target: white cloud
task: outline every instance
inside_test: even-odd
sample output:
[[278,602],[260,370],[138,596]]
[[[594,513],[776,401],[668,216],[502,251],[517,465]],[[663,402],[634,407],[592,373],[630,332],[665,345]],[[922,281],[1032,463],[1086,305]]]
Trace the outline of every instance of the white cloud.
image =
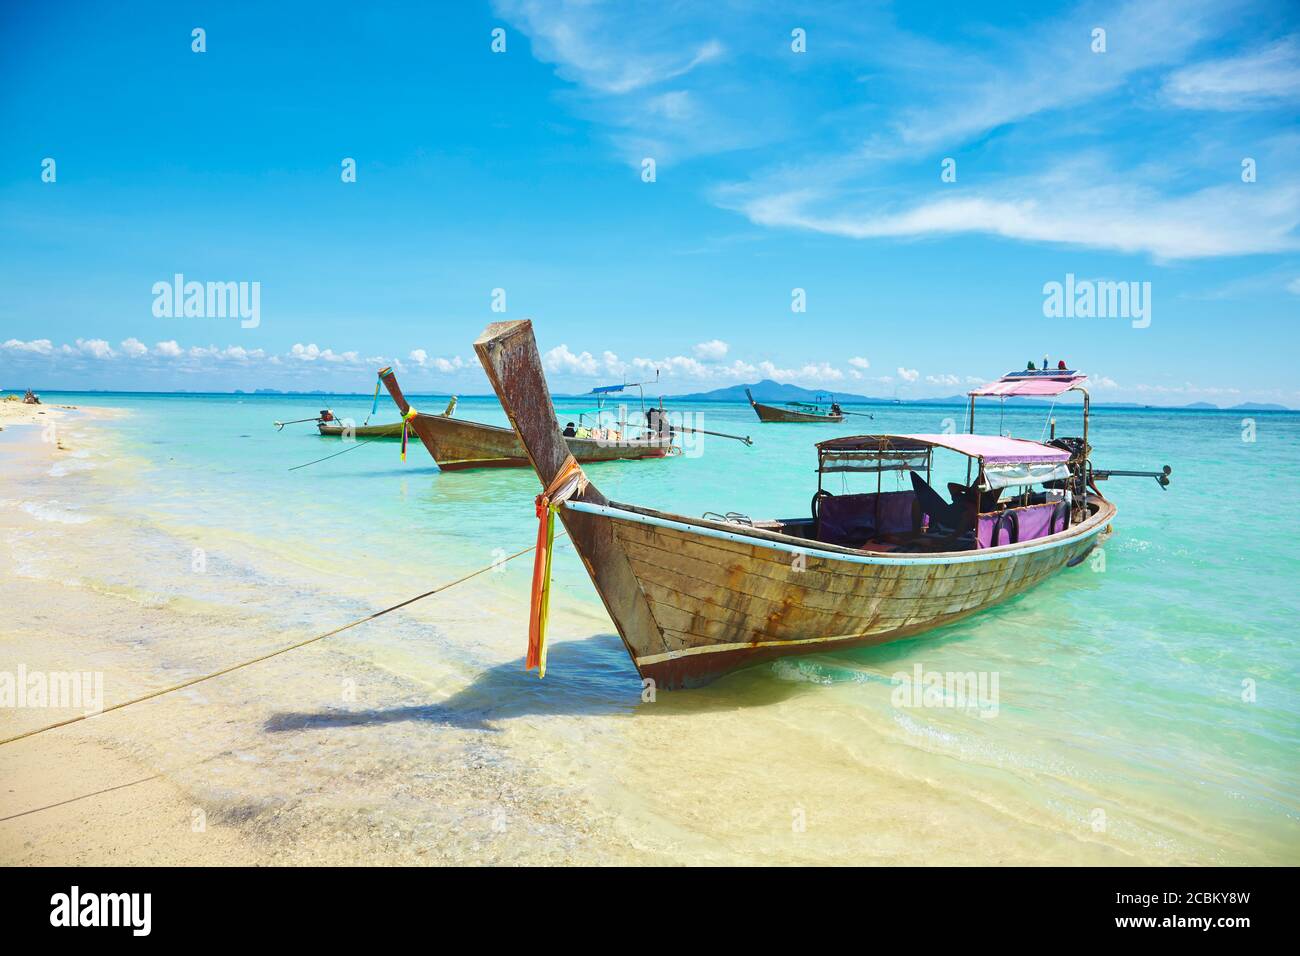
[[535,57],[556,64],[559,75],[604,94],[621,95],[686,75],[699,66],[719,58],[724,53],[721,43],[712,39],[685,42],[673,32],[674,24],[669,16],[645,17],[609,15],[610,9],[581,0],[498,0],[497,9],[520,26],[530,36]]
[[110,346],[108,342],[102,339],[93,339],[85,340],[78,338],[76,342],[76,349],[83,353],[101,360],[106,360],[115,357],[115,353]]
[[1300,43],[1293,35],[1264,48],[1241,55],[1196,64],[1177,70],[1168,77],[1163,88],[1164,95],[1173,105],[1193,109],[1229,111],[1268,108],[1300,99]]
[[758,371],[765,377],[784,383],[808,384],[817,385],[844,380],[844,373],[825,362],[810,362],[798,368],[782,368],[767,360],[758,363]]
[[53,350],[52,342],[48,339],[42,339],[27,341],[22,341],[11,338],[3,343],[3,348],[12,351],[28,352],[43,355],[49,355]]
[[617,376],[624,375],[628,367],[626,363],[622,362],[616,354],[611,351],[607,350],[602,354],[602,359],[606,370],[609,374]]
[[856,356],[848,360],[850,365],[859,370],[864,371],[870,368],[870,362],[866,357]]
[[289,357],[300,361],[309,362],[319,361],[336,364],[344,363],[351,364],[359,364],[359,354],[355,351],[337,353],[328,348],[322,349],[313,343],[305,345],[299,343],[292,346]]
[[729,348],[727,343],[718,339],[714,339],[694,345],[693,351],[696,357],[705,360],[717,361],[722,359],[727,355]]
[[585,351],[580,354],[575,354],[569,350],[566,344],[561,344],[548,351],[543,358],[544,365],[547,370],[554,373],[593,375],[597,373],[598,363],[591,353]]
[[[431,368],[441,373],[449,373],[461,370],[469,365],[461,356],[454,356],[450,359],[441,357],[430,357],[425,349],[414,349],[409,352],[408,359],[417,366],[423,368]],[[379,357],[367,357],[364,364],[373,365],[381,364],[383,360]],[[356,353],[345,353],[354,356]]]
[[650,98],[646,103],[647,110],[668,120],[679,121],[689,119],[694,113],[694,106],[690,92],[678,90],[666,93]]
[[911,383],[916,381],[919,377],[919,371],[915,369],[909,369],[899,366],[896,371],[899,377],[905,381]]
[[633,359],[632,365],[641,372],[647,374],[657,371],[668,377],[677,376],[703,380],[709,379],[712,375],[711,368],[693,357],[677,355],[656,359],[638,357]]
[[1176,197],[1162,195],[1150,187],[1109,174],[1105,180],[1087,179],[1084,171],[1074,166],[1051,171],[1038,183],[1011,182],[980,195],[923,200],[902,209],[848,202],[841,195],[831,204],[809,190],[759,196],[736,207],[758,225],[799,228],[854,239],[895,238],[983,233],[1021,240],[1076,244],[1131,253],[1148,253],[1167,260],[1300,250],[1295,232],[1300,225],[1300,187],[1286,182],[1272,187],[1256,184],[1244,191],[1239,184],[1214,186]]
[[148,353],[148,348],[136,338],[131,337],[124,340],[120,343],[120,347],[125,354],[132,358],[138,358]]
[[1299,277],[1289,282],[1286,286],[1287,291],[1300,296],[1300,277]]
[[[935,47],[928,51],[930,62],[896,64],[925,86],[920,92],[937,105],[909,110],[897,125],[892,139],[870,141],[868,154],[914,153],[917,149],[965,141],[987,132],[1053,110],[1076,105],[1114,91],[1140,71],[1178,63],[1214,28],[1215,3],[1194,1],[1176,6],[1131,1],[1106,10],[1081,9],[1035,27],[983,34],[977,47]],[[1088,50],[1092,29],[1104,22],[1107,33],[1107,52],[1095,55]]]
[[926,382],[930,384],[944,386],[956,386],[960,384],[961,380],[957,375],[951,374],[941,374],[937,375],[926,375]]
[[436,370],[443,373],[448,373],[462,369],[466,364],[464,360],[459,356],[455,356],[451,360],[440,357],[433,359],[431,363]]
[[170,340],[155,343],[155,352],[160,355],[168,357],[179,357],[182,353],[182,349],[175,340]]

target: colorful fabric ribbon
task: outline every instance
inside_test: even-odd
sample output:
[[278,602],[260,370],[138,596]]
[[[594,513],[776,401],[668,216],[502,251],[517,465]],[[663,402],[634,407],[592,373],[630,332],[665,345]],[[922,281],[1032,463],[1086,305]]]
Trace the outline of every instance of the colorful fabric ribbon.
[[532,582],[529,623],[529,639],[525,669],[539,669],[539,679],[545,676],[547,651],[546,634],[551,576],[551,559],[554,536],[554,523],[559,504],[586,490],[587,480],[576,460],[570,454],[553,480],[535,500],[535,508],[539,522]]
[[408,440],[408,431],[410,427],[410,422],[418,413],[414,407],[408,405],[408,411],[403,415],[402,422],[401,461],[405,462]]

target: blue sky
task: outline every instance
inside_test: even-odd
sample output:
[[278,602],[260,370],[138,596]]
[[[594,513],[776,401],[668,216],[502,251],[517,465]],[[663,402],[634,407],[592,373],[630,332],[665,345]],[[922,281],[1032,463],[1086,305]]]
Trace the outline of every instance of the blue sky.
[[[470,344],[489,320],[533,317],[554,386],[566,392],[661,371],[666,394],[769,378],[840,391],[913,397],[953,394],[1047,353],[1093,375],[1097,400],[1163,403],[1269,401],[1300,407],[1295,371],[1300,292],[1300,16],[1290,3],[1103,3],[1078,6],[935,4],[546,3],[506,0],[480,4],[4,4],[0,17],[0,386],[42,388],[369,390],[377,366],[397,362],[408,391],[487,391]],[[259,283],[257,326],[227,316],[156,316],[154,287],[181,272],[188,281]],[[1150,318],[1045,316],[1045,284],[1082,281],[1150,284]],[[341,181],[343,159],[356,160],[356,182]],[[205,30],[206,52],[192,51],[193,28]],[[505,53],[492,52],[492,30],[504,29]],[[792,311],[793,289],[805,290],[806,312]],[[492,311],[494,289],[505,290],[505,314]],[[943,182],[944,160],[955,161],[956,181]]]

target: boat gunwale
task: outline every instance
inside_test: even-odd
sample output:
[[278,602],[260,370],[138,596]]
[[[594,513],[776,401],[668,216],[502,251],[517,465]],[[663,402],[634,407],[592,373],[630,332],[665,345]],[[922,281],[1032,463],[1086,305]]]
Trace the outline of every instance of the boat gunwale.
[[943,565],[995,560],[1045,551],[1087,538],[1102,531],[1115,517],[1117,510],[1109,500],[1096,496],[1099,507],[1090,518],[1063,531],[1031,541],[975,550],[936,552],[926,554],[871,551],[818,542],[816,547],[810,547],[805,539],[757,527],[731,525],[704,519],[698,519],[612,501],[607,506],[574,500],[565,501],[561,507],[586,514],[650,525],[817,558],[872,565]]

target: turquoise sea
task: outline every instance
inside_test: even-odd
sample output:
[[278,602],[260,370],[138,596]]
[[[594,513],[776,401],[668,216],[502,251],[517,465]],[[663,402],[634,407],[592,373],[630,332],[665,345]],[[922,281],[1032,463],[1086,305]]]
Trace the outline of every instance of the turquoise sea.
[[[747,847],[766,858],[817,859],[818,852],[760,846],[757,831],[788,831],[792,813],[826,841],[799,845],[865,847],[879,862],[1300,862],[1300,623],[1300,566],[1292,501],[1300,481],[1300,414],[1095,409],[1090,436],[1097,468],[1174,469],[1168,491],[1149,479],[1117,478],[1103,486],[1119,513],[1103,555],[989,612],[884,648],[788,659],[645,708],[636,677],[580,564],[566,545],[556,554],[552,670],[542,683],[521,673],[530,558],[514,561],[474,593],[486,603],[483,633],[411,651],[395,615],[351,636],[400,671],[453,667],[475,687],[477,711],[496,727],[546,720],[586,756],[571,756],[649,854],[669,845],[702,862]],[[304,418],[324,407],[361,421],[370,410],[369,396],[50,394],[46,401],[127,409],[128,415],[105,425],[128,472],[112,486],[113,508],[194,540],[211,540],[213,560],[234,544],[320,572],[321,599],[296,602],[294,626],[324,630],[364,611],[436,586],[532,544],[537,478],[526,469],[441,473],[416,440],[403,463],[396,442],[375,442],[296,471],[289,468],[347,448],[304,423],[276,431],[272,421]],[[806,514],[816,483],[814,441],[866,432],[938,432],[962,424],[962,406],[904,405],[849,408],[875,415],[834,425],[762,425],[745,404],[672,405],[699,427],[752,436],[754,447],[712,437],[676,459],[589,466],[589,477],[611,498],[691,515],[712,511],[778,518]],[[897,705],[893,674],[924,671],[997,674],[997,713]],[[976,429],[1041,438],[1048,406],[1006,408],[985,402]],[[507,421],[495,398],[462,398],[455,416],[499,425]],[[1057,434],[1078,434],[1079,406],[1056,407]],[[153,588],[182,592],[191,579],[160,566]],[[459,599],[453,590],[424,602],[429,616]],[[421,410],[442,410],[444,397],[411,396]],[[292,576],[299,599],[313,588],[310,573]],[[590,403],[561,399],[561,417]],[[375,421],[396,419],[386,399]]]

